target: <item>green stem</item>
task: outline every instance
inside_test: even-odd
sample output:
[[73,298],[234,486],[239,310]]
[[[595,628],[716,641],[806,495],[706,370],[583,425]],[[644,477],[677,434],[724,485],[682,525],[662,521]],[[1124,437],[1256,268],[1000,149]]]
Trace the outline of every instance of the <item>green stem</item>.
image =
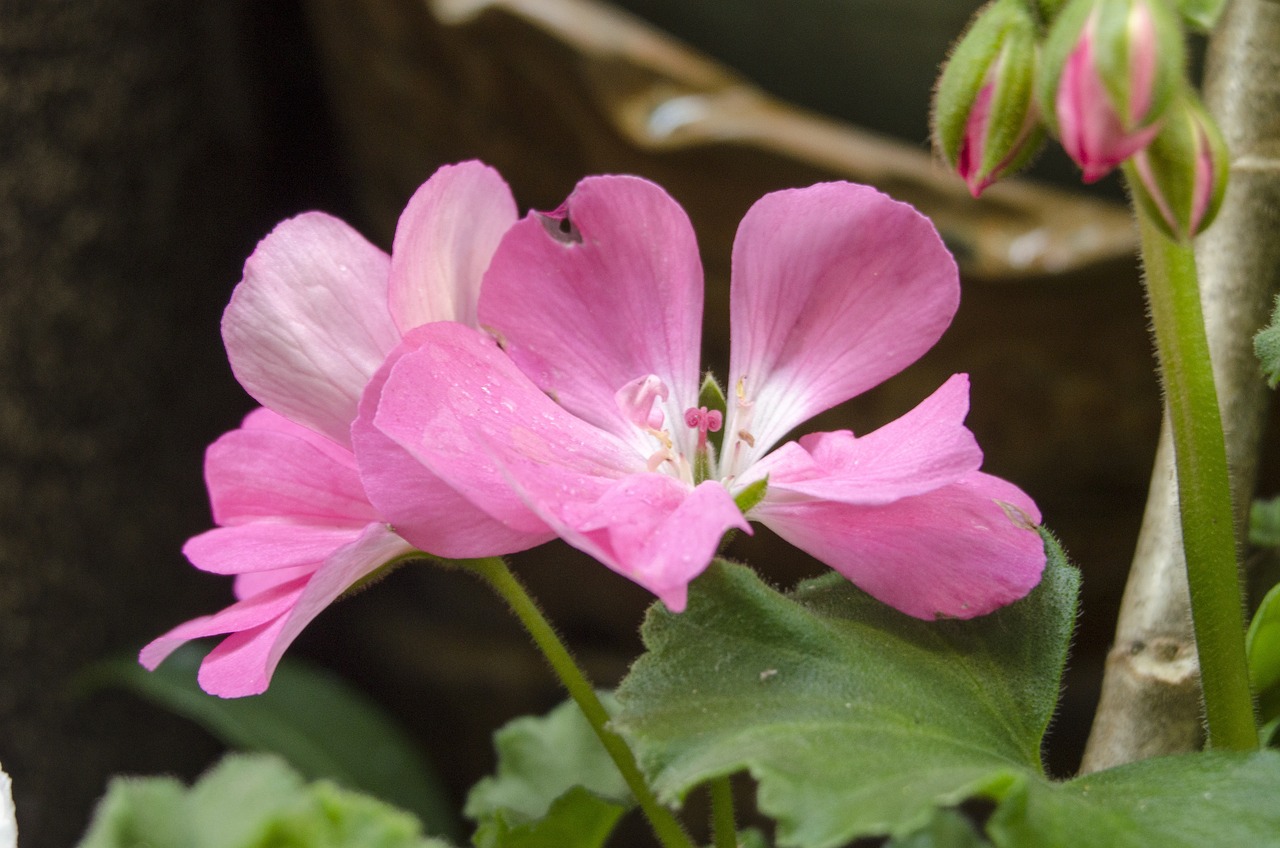
[[577,704],[619,770],[664,848],[694,848],[693,842],[669,809],[658,802],[641,773],[632,752],[623,739],[606,726],[609,716],[593,688],[533,599],[499,556],[462,562],[457,563],[480,576],[506,601],[542,653],[569,694]]
[[1166,238],[1134,204],[1140,224],[1145,279],[1156,344],[1173,433],[1182,532],[1210,747],[1248,751],[1259,747],[1245,653],[1242,596],[1236,550],[1230,482],[1221,419],[1201,307],[1193,249]]
[[734,807],[734,800],[730,777],[726,776],[711,780],[710,785],[713,839],[713,848],[737,848],[737,828]]

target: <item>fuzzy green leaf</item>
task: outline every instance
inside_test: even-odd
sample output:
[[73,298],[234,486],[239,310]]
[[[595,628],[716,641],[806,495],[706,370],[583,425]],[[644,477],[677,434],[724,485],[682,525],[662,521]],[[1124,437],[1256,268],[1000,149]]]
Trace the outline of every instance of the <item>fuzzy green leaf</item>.
[[1280,717],[1280,585],[1276,585],[1268,592],[1261,603],[1250,624],[1247,636],[1247,652],[1251,683],[1258,700],[1259,714],[1264,725]]
[[[542,717],[527,716],[513,720],[493,734],[498,755],[497,775],[483,779],[470,790],[464,813],[479,824],[473,841],[480,848],[600,848],[621,816],[633,804],[628,787],[576,704],[569,700]],[[600,699],[610,714],[618,709],[612,695],[602,692]]]
[[1271,388],[1276,388],[1280,383],[1280,297],[1278,295],[1268,326],[1254,335],[1254,346],[1255,352],[1261,363],[1263,372],[1266,377]]
[[1040,772],[1039,744],[1057,699],[1060,674],[1073,625],[1078,577],[1054,542],[1045,541],[1051,558],[1041,584],[1028,598],[994,614],[970,621],[925,622],[900,614],[833,574],[807,583],[787,597],[771,589],[747,569],[719,561],[693,586],[687,611],[678,616],[654,607],[643,630],[648,649],[617,693],[622,709],[613,722],[633,747],[660,797],[673,803],[706,780],[747,769],[759,782],[758,807],[778,821],[780,845],[835,846],[861,835],[907,835],[926,824],[937,805],[956,803],[978,792],[997,794]]
[[423,837],[417,819],[380,801],[341,788],[327,780],[309,784],[276,756],[260,755],[229,755],[188,789],[172,778],[117,778],[112,781],[79,848],[142,848],[149,845],[170,848],[450,848],[446,843]]
[[81,685],[88,690],[109,686],[120,687],[199,724],[232,748],[278,753],[307,778],[330,778],[351,789],[362,790],[416,814],[431,832],[456,837],[460,828],[434,772],[418,752],[416,743],[378,704],[336,676],[287,657],[277,668],[267,693],[240,699],[223,699],[203,693],[196,681],[196,672],[207,648],[193,644],[181,647],[154,672],[145,671],[132,657],[103,661],[81,674]]

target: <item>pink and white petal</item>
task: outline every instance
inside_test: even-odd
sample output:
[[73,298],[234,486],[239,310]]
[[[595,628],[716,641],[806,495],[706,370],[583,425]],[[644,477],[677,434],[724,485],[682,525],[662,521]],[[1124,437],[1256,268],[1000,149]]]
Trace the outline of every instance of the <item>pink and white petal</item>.
[[[708,566],[726,532],[735,528],[751,534],[751,528],[724,486],[710,480],[691,490],[670,476],[658,474],[636,474],[618,481],[595,502],[560,502],[558,524],[565,540],[599,559],[603,564],[654,593],[675,613],[685,609],[688,584]],[[536,484],[536,478],[528,479],[526,489]]]
[[532,213],[507,233],[494,257],[481,294],[479,312],[481,325],[496,332],[510,355],[540,388],[580,418],[630,441],[638,430],[619,408],[615,393],[636,380],[654,374],[666,383],[671,393],[663,408],[670,428],[697,399],[703,290],[701,263],[691,224],[681,207],[658,186],[637,177],[609,176],[583,179],[560,209],[550,214]]
[[314,211],[282,222],[259,245],[244,267],[244,277],[233,293],[222,320],[223,338],[234,374],[247,391],[263,405],[342,444],[349,445],[349,426],[355,415],[361,390],[400,337],[387,305],[390,259],[341,220]]
[[301,578],[308,578],[314,573],[321,563],[317,562],[308,564],[262,571],[246,572],[235,574],[233,582],[233,591],[237,600],[244,600],[267,591],[285,583]]
[[310,428],[296,423],[265,407],[258,407],[247,414],[240,425],[243,430],[279,432],[290,435],[303,441],[325,454],[330,460],[345,464],[353,463],[352,453],[348,445],[340,444]]
[[[442,322],[418,328],[407,343],[417,347],[403,352],[390,367],[372,421],[373,426],[448,485],[507,527],[532,533],[546,533],[546,526],[513,489],[499,464],[534,467],[548,487],[574,491],[589,484],[594,489],[635,470],[643,470],[645,460],[609,434],[573,416],[549,398],[486,336],[459,324]],[[400,483],[392,463],[370,465],[364,458],[362,444],[360,460],[367,490],[382,510]]]
[[1034,526],[1040,519],[1033,501],[1013,485],[978,471],[936,491],[877,507],[827,501],[770,499],[759,505],[751,515],[792,544],[828,564],[869,594],[905,613],[918,618],[973,618],[1018,600],[1038,584],[1045,562],[1043,543]]
[[769,493],[778,498],[793,495],[852,504],[883,505],[940,488],[980,469],[983,455],[971,432],[962,424],[968,411],[968,377],[961,374],[953,377],[910,412],[864,436],[856,437],[849,431],[809,434],[783,448],[795,445],[807,455],[807,462],[796,458],[793,451],[776,450],[749,470],[753,478],[769,475]]
[[[392,353],[384,367],[375,374],[362,400],[360,414],[352,428],[353,443],[368,494],[382,518],[419,549],[445,558],[470,558],[510,553],[532,547],[554,538],[554,534],[531,513],[516,504],[516,509],[499,510],[507,517],[503,521],[486,512],[431,471],[410,452],[376,426],[375,421],[385,386],[394,366],[405,353],[416,349],[417,332],[411,332],[403,345]],[[400,403],[413,404],[412,396],[387,400],[388,412]],[[412,422],[398,418],[407,430]]]
[[494,169],[475,161],[440,167],[411,197],[397,224],[391,257],[389,302],[392,315],[401,333],[434,321],[453,320],[477,327],[477,305],[482,278],[503,234],[518,220],[515,202],[508,185]]
[[269,661],[270,652],[279,641],[286,620],[283,615],[259,626],[230,634],[207,654],[201,664],[197,677],[198,684],[206,693],[223,698],[236,698],[261,694],[268,689],[275,664]]
[[259,521],[228,527],[218,527],[191,538],[183,547],[183,553],[197,568],[211,573],[235,574],[317,564],[361,536],[364,527],[342,527],[296,524],[272,521]]
[[262,593],[239,601],[216,614],[197,618],[179,625],[146,645],[140,652],[139,662],[149,670],[153,670],[179,646],[190,640],[255,628],[272,621],[288,612],[298,600],[308,579],[302,578],[288,583],[277,585]]
[[[226,526],[275,517],[308,523],[360,528],[377,518],[360,482],[353,454],[304,428],[277,416],[271,427],[247,427],[226,433],[206,449],[205,476],[216,523]],[[328,442],[332,450],[316,446],[320,442]]]
[[[765,195],[745,215],[735,238],[732,266],[730,396],[726,433],[748,430],[755,438],[737,470],[745,468],[797,424],[870,388],[914,362],[937,341],[950,322],[960,301],[957,267],[930,221],[909,205],[894,200],[869,187],[846,183],[828,183]],[[746,412],[732,401],[739,385],[751,410]]]

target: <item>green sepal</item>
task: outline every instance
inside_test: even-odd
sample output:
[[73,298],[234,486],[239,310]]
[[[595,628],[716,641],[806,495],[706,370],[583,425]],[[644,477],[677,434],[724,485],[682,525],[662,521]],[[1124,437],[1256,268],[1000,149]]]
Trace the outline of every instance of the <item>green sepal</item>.
[[735,503],[744,516],[764,499],[767,491],[768,478],[766,477],[749,484],[734,496]]
[[[1200,103],[1189,87],[1167,111],[1163,128],[1147,147],[1134,155],[1125,165],[1130,190],[1149,218],[1165,235],[1185,244],[1209,226],[1215,218],[1224,197],[1229,175],[1229,153],[1216,123]],[[1198,216],[1195,208],[1200,181],[1208,181],[1208,205]]]
[[1226,0],[1177,0],[1177,7],[1184,20],[1194,28],[1201,32],[1208,33],[1213,29],[1226,5]]

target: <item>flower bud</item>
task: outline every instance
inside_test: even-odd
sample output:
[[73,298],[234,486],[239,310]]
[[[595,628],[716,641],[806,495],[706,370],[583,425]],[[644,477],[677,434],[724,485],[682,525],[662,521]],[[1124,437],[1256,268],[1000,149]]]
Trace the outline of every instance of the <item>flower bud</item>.
[[1062,10],[1049,30],[1042,53],[1043,74],[1038,83],[1041,108],[1050,119],[1066,152],[1082,167],[1085,182],[1095,182],[1149,143],[1159,131],[1160,122],[1174,94],[1184,80],[1185,48],[1178,18],[1165,0],[1071,0]]
[[1229,152],[1215,123],[1189,89],[1170,108],[1162,129],[1155,139],[1131,160],[1130,184],[1135,198],[1154,222],[1171,237],[1186,242],[1207,227],[1215,217],[1225,192],[1229,168]]
[[943,69],[935,93],[933,121],[935,147],[949,165],[961,175],[975,198],[994,181],[1023,167],[1038,150],[1044,135],[1032,94],[1036,59],[1036,22],[1022,0],[995,0],[979,12],[968,32],[962,37]]

